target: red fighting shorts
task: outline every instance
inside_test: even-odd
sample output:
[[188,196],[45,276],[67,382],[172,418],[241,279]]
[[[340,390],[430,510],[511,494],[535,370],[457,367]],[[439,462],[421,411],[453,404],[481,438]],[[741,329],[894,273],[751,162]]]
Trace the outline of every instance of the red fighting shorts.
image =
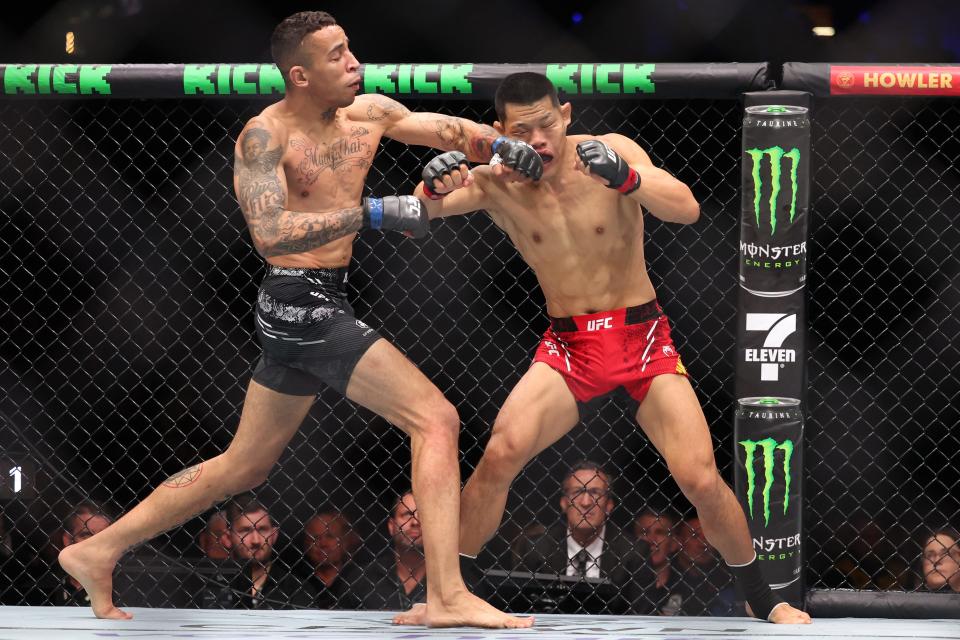
[[645,398],[654,377],[664,374],[688,375],[672,342],[668,320],[656,300],[638,306],[567,318],[551,318],[551,325],[542,338],[534,357],[534,362],[543,362],[560,373],[582,409],[596,407],[597,402],[614,393],[625,394],[635,402],[634,411]]

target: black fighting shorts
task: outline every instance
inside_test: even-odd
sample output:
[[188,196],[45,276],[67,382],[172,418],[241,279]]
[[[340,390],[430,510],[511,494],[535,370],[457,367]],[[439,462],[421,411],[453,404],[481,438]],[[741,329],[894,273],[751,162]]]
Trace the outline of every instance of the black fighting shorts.
[[284,394],[303,396],[315,395],[325,384],[344,394],[354,368],[367,349],[381,337],[375,330],[355,318],[346,297],[347,268],[328,269],[285,268],[268,265],[267,274],[261,285],[255,310],[255,322],[258,337],[264,352],[253,373],[253,379],[261,385]]

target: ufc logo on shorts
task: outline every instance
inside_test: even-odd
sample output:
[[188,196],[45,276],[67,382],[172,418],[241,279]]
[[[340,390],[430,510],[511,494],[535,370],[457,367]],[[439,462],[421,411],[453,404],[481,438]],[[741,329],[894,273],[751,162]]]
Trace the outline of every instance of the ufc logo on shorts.
[[795,333],[797,329],[797,314],[757,313],[746,313],[746,331],[767,331],[767,335],[763,342],[762,349],[749,348],[745,350],[745,361],[749,363],[760,362],[761,381],[779,381],[779,369],[787,363],[796,363],[796,350],[782,348],[783,344],[789,336]]
[[555,356],[559,357],[561,355],[555,343],[550,341],[544,341],[544,344],[547,348],[547,354],[551,356]]
[[607,329],[612,328],[612,318],[610,317],[594,320],[589,320],[587,323],[587,331],[593,331],[601,329]]

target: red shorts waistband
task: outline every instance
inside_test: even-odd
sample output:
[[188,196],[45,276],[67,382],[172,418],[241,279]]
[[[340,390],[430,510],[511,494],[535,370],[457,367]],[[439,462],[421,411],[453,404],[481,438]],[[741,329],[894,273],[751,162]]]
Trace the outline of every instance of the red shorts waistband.
[[620,328],[625,326],[644,323],[658,318],[664,314],[656,298],[642,305],[578,316],[558,318],[550,317],[551,326],[556,332],[592,331]]

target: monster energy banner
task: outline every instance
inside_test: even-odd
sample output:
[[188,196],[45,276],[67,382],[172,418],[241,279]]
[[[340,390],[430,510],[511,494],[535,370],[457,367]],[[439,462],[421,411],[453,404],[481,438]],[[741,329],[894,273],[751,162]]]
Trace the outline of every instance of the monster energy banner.
[[801,499],[803,418],[801,401],[805,398],[806,292],[809,185],[810,125],[807,108],[809,95],[796,92],[767,92],[747,95],[743,131],[737,332],[736,395],[739,399],[734,422],[736,493],[744,509],[765,579],[787,600],[799,604],[802,598],[801,528]]
[[[767,63],[720,63],[698,64],[656,63],[566,63],[513,65],[505,64],[439,63],[435,64],[366,64],[361,67],[362,93],[378,93],[399,97],[491,100],[501,78],[519,71],[534,71],[548,75],[563,97],[618,98],[737,98],[742,92],[760,89],[768,83]],[[281,97],[284,92],[283,78],[274,64],[163,64],[159,65],[103,64],[0,64],[3,97],[40,98],[149,98],[222,97],[234,98]]]
[[734,424],[736,449],[735,489],[748,520],[755,550],[768,583],[786,600],[799,604],[802,596],[802,558],[801,553],[802,533],[801,510],[803,418],[798,398],[743,398],[738,401]]
[[[743,129],[741,211],[741,229],[738,254],[739,270],[739,287],[736,394],[738,398],[760,396],[804,397],[805,371],[805,285],[806,281],[809,192],[810,123],[806,107],[776,104],[756,104],[746,107]],[[747,95],[767,102],[807,95],[785,92],[766,92]]]

